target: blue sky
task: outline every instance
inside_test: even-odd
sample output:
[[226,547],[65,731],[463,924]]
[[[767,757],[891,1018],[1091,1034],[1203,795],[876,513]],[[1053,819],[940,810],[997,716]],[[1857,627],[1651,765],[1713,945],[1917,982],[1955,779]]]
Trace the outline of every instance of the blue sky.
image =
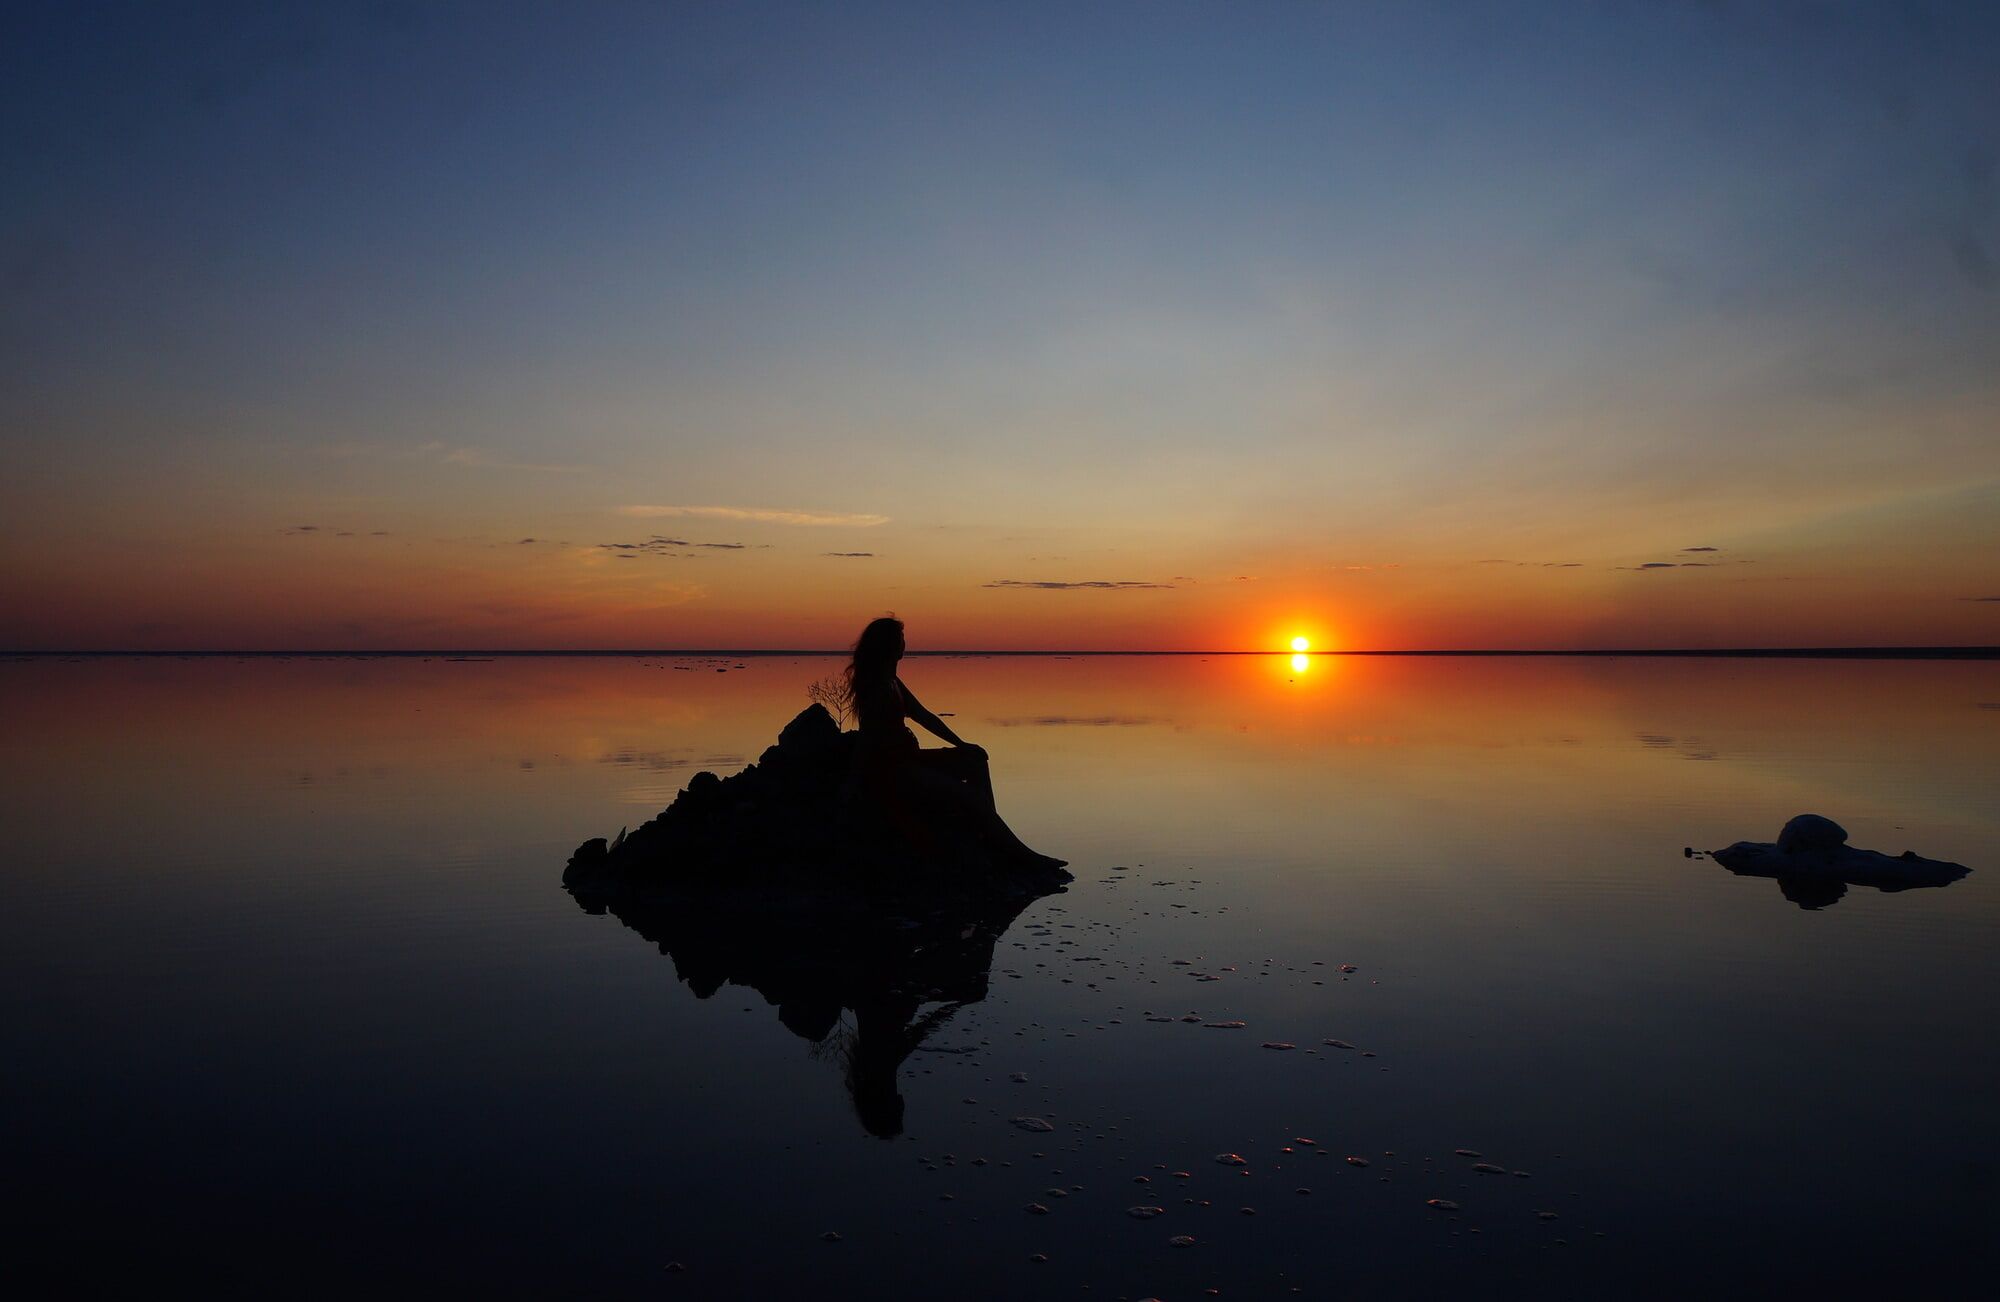
[[[1288,611],[1422,643],[1642,639],[1770,641],[1760,610],[1836,641],[1889,621],[1902,641],[1990,640],[2000,476],[1994,364],[2000,357],[2000,12],[1987,5],[1628,4],[1586,5],[63,5],[9,18],[0,91],[0,416],[7,481],[0,575],[20,599],[5,638],[239,640],[258,632],[389,638],[420,588],[453,634],[512,637],[481,605],[563,613],[579,634],[725,643],[821,635],[888,604],[932,612],[961,639],[1204,641]],[[614,581],[595,560],[640,504],[884,517],[862,549],[813,527],[745,519],[734,571],[668,558]],[[347,522],[398,540],[394,554],[301,555],[294,526]],[[1749,570],[1676,576],[1671,596],[1635,567],[1689,545],[1720,545]],[[1005,581],[1171,583],[1132,591],[991,589]],[[1490,559],[1583,572],[1494,582]],[[831,575],[810,563],[837,549],[878,553]],[[1781,567],[1797,576],[1783,594],[1741,590]],[[534,564],[500,544],[561,540]]]

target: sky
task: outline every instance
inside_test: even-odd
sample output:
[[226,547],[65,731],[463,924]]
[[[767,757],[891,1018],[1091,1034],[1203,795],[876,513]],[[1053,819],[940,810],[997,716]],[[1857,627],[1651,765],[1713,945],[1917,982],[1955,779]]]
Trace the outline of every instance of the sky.
[[913,649],[1272,649],[1302,633],[1319,649],[2000,645],[2000,7],[1980,3],[1070,4],[53,4],[9,7],[0,40],[0,649],[831,648],[885,611],[906,619]]

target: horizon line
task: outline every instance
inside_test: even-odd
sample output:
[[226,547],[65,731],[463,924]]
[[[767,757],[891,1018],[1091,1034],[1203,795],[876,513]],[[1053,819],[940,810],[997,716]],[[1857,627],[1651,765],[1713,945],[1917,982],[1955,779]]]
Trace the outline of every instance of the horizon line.
[[[1501,657],[1769,658],[2000,659],[2000,646],[1913,645],[1897,646],[1669,648],[1433,648],[1317,650],[1299,654],[1289,650],[1025,649],[931,649],[906,651],[906,658],[953,657],[1277,656],[1303,654],[1316,656]],[[850,656],[849,649],[760,648],[528,649],[457,648],[405,649],[300,649],[268,650],[103,650],[0,650],[0,659],[57,658],[446,658],[609,657],[715,658],[782,657],[822,658]]]

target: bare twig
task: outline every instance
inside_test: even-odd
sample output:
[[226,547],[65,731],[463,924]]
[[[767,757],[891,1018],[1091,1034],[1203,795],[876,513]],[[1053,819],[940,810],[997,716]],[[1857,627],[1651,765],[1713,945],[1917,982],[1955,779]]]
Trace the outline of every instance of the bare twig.
[[845,728],[852,710],[852,695],[850,687],[843,675],[834,674],[808,685],[807,692],[809,699],[825,708],[839,726]]

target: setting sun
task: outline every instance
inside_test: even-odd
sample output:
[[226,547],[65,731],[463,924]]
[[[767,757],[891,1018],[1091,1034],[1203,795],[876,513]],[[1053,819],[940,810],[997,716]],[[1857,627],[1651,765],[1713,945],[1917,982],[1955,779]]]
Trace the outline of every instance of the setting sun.
[[1290,642],[1290,646],[1293,651],[1299,653],[1307,652],[1310,648],[1310,640],[1304,636],[1294,636]]

